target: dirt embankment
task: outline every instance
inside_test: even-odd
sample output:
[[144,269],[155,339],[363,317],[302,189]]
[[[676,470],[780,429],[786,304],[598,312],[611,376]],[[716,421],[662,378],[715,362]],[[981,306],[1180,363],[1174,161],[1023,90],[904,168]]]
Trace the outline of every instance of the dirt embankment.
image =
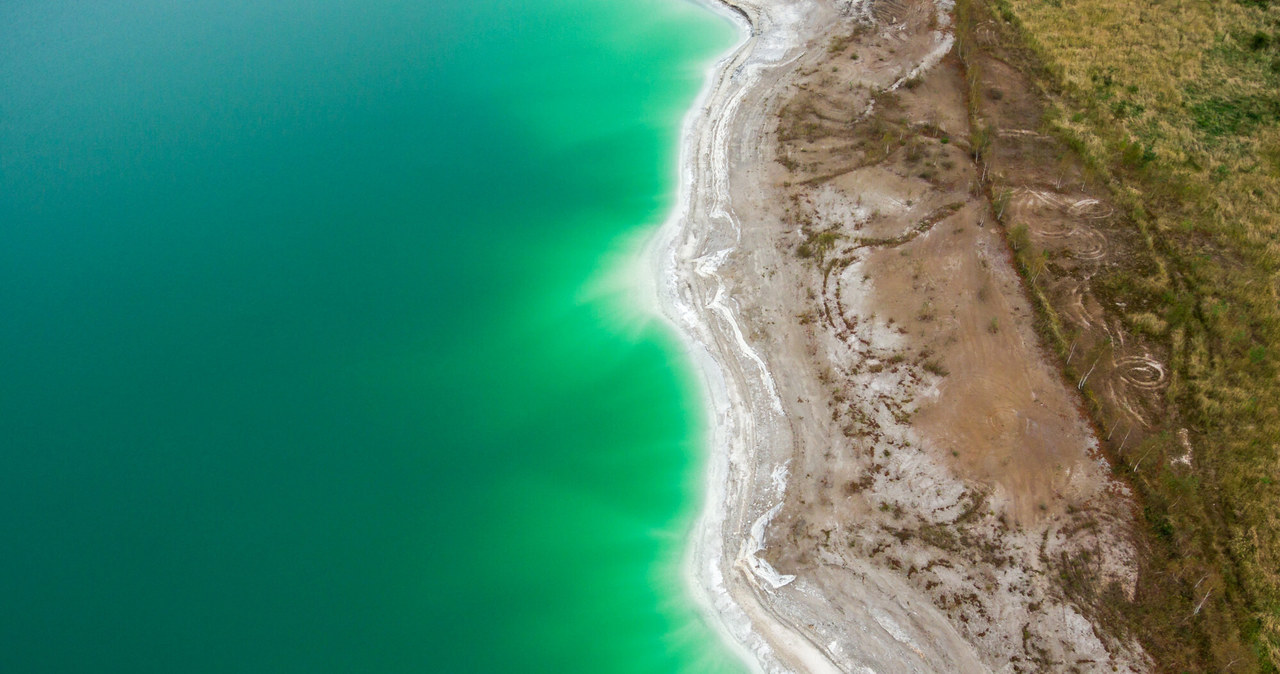
[[[1026,236],[1081,269],[1104,262],[1114,249],[1104,232],[1108,207],[1087,193],[1072,189],[1069,174],[1026,184],[996,205],[988,197],[969,126],[966,84],[953,54],[949,12],[933,3],[884,1],[832,6],[832,20],[761,103],[771,121],[731,170],[729,186],[741,242],[720,269],[746,338],[768,364],[787,423],[786,498],[764,529],[762,559],[790,582],[752,590],[776,619],[790,626],[841,667],[1031,671],[1085,669],[1141,671],[1151,664],[1137,643],[1110,630],[1096,609],[1098,593],[1133,594],[1136,580],[1135,551],[1128,535],[1133,509],[1125,486],[1112,478],[1072,383],[1066,382],[1033,326],[1034,313],[996,217],[997,209],[1015,209],[1031,226]],[[1078,357],[1096,359],[1093,377],[1110,383],[1139,426],[1145,413],[1144,393],[1163,385],[1159,358],[1138,348],[1101,351],[1085,339]],[[1081,293],[1081,317],[1093,326],[1111,326],[1086,293]],[[1035,129],[1008,125],[1005,132],[1034,139]]]
[[[1241,537],[1230,536],[1230,495],[1222,480],[1250,459],[1233,457],[1231,446],[1248,440],[1205,419],[1201,404],[1214,368],[1234,367],[1215,347],[1201,320],[1217,310],[1201,313],[1195,305],[1213,306],[1221,287],[1197,288],[1193,268],[1218,256],[1213,244],[1180,240],[1180,233],[1152,223],[1151,210],[1164,209],[1159,179],[1132,169],[1153,160],[1132,143],[1114,165],[1101,161],[1093,146],[1109,137],[1109,132],[1078,133],[1064,128],[1084,114],[1064,89],[1060,71],[1032,47],[1043,39],[1060,40],[1064,25],[1037,24],[1038,34],[1021,25],[1007,2],[959,0],[960,54],[983,187],[1004,230],[1026,290],[1035,303],[1041,340],[1055,351],[1067,382],[1079,390],[1115,473],[1133,487],[1142,512],[1133,533],[1140,576],[1134,593],[1108,596],[1102,583],[1082,583],[1072,592],[1109,630],[1132,633],[1154,657],[1160,671],[1268,671],[1266,593],[1250,594],[1267,583],[1267,565],[1231,554],[1241,548]],[[1165,9],[1152,7],[1152,19],[1170,21]],[[1254,382],[1249,394],[1264,399],[1265,387]],[[1098,78],[1105,89],[1111,74]]]

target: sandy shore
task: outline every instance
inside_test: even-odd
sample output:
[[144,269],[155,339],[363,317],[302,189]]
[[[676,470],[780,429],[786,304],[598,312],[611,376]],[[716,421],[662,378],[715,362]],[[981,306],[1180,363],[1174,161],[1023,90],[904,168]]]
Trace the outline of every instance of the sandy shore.
[[764,103],[786,67],[803,50],[804,37],[822,18],[810,2],[707,1],[707,5],[739,25],[743,40],[714,66],[683,127],[679,191],[677,210],[661,230],[653,248],[661,307],[683,339],[702,379],[710,421],[704,502],[687,562],[690,584],[708,619],[722,631],[727,643],[741,650],[744,661],[762,671],[839,671],[808,639],[774,617],[760,594],[789,580],[754,555],[762,546],[763,526],[780,505],[786,479],[785,415],[766,362],[747,342],[717,269],[740,243],[740,228],[733,210],[728,184],[730,162],[752,161],[739,150],[765,135]]
[[1055,580],[1082,569],[1132,592],[1132,557],[1124,537],[1125,498],[1096,457],[1097,440],[1077,410],[1078,400],[1037,346],[1029,306],[999,234],[984,225],[992,206],[976,187],[978,170],[960,146],[969,135],[958,70],[940,66],[952,47],[947,3],[901,0],[729,0],[712,6],[742,26],[743,40],[712,69],[697,105],[684,121],[679,206],[653,244],[659,299],[702,377],[709,417],[705,503],[689,558],[689,579],[709,618],[760,672],[1039,671],[1094,665],[1112,671],[1141,671],[1146,660],[1137,646],[1106,636]]

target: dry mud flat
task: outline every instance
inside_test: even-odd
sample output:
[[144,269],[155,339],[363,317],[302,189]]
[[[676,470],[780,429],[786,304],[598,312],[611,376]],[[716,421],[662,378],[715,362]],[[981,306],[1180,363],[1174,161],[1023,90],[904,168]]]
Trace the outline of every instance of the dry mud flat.
[[[737,17],[751,21],[751,37],[723,63],[686,131],[683,212],[663,234],[664,300],[705,374],[715,410],[710,505],[695,548],[693,572],[725,628],[768,671],[1142,671],[1151,665],[1137,644],[1098,627],[1097,592],[1132,593],[1136,576],[1133,547],[1126,537],[1132,505],[1097,453],[1097,441],[1079,410],[1078,394],[1056,373],[1031,326],[1031,311],[973,161],[962,78],[953,60],[948,6],[921,2],[733,1]],[[1055,204],[1065,240],[1074,238],[1100,207],[1084,198]],[[1014,208],[1036,208],[1020,195]]]

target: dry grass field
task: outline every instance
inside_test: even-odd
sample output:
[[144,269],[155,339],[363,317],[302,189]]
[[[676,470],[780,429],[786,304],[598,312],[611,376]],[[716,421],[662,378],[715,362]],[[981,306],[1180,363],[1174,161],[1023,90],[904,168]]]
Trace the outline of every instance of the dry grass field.
[[1133,601],[1082,582],[1077,591],[1119,630],[1133,631],[1165,671],[1276,671],[1280,658],[1280,307],[1280,8],[1262,0],[960,0],[957,5],[958,52],[969,86],[973,155],[982,167],[983,183],[1040,313],[1042,333],[1063,357],[1065,375],[1083,392],[1117,474],[1124,475],[1142,500],[1144,569]]

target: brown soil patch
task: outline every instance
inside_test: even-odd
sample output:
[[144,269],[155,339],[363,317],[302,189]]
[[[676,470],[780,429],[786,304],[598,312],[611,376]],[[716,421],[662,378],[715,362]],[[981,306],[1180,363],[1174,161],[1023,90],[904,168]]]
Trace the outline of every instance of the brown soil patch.
[[[756,340],[788,344],[792,328],[801,330],[813,373],[786,371],[783,392],[793,397],[798,450],[791,466],[785,506],[770,528],[765,556],[782,572],[814,580],[828,597],[847,592],[871,569],[894,574],[946,616],[991,667],[1025,671],[1068,668],[1083,661],[1123,671],[1143,668],[1146,659],[1127,637],[1104,628],[1085,595],[1134,592],[1134,552],[1128,538],[1131,507],[1101,460],[1074,385],[1064,380],[1034,327],[1035,315],[995,213],[999,207],[1037,224],[1028,236],[1054,252],[1049,263],[1066,272],[1104,263],[1118,247],[1100,230],[1107,208],[1078,187],[1078,174],[1032,170],[1030,188],[996,206],[989,198],[968,123],[966,84],[952,54],[933,67],[920,68],[938,48],[939,18],[935,6],[921,2],[874,2],[867,18],[836,28],[829,48],[802,60],[777,109],[775,198],[763,199],[777,211],[764,216],[772,246],[792,253],[770,271],[805,299],[790,326],[761,321]],[[1034,165],[1053,148],[1035,133],[1035,100],[1020,80],[1005,76],[991,95],[1023,122],[1011,135],[1031,156],[1009,158]],[[1100,358],[1096,381],[1159,387],[1158,376],[1131,351],[1102,352],[1089,340],[1080,357]],[[1100,300],[1077,284],[1081,317],[1098,311]],[[1002,64],[992,63],[991,72],[1003,78]]]

